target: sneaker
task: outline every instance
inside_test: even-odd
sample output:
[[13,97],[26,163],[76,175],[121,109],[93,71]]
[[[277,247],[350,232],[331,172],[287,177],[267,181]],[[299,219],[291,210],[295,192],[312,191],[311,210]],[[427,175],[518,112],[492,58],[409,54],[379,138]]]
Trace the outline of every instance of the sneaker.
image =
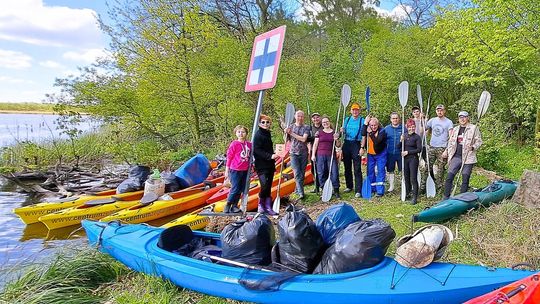
[[381,194],[377,193],[376,196],[377,197],[379,198],[384,196],[384,194]]
[[362,198],[361,193],[356,193],[355,196],[355,198],[361,198],[361,196]]
[[352,191],[352,189],[348,188],[346,188],[342,191],[346,193],[347,193]]

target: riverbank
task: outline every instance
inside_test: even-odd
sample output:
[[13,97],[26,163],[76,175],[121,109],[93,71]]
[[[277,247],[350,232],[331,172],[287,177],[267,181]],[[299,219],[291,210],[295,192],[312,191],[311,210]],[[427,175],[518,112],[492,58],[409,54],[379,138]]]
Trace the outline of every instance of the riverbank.
[[54,104],[34,103],[26,102],[28,103],[18,103],[0,102],[0,113],[11,114],[54,114]]

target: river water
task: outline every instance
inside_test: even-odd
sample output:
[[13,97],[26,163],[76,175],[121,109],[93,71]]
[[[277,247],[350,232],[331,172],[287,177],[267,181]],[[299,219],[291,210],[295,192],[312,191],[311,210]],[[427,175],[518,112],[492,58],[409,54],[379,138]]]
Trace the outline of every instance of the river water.
[[[0,291],[6,282],[18,276],[24,267],[38,263],[46,263],[57,253],[67,248],[71,248],[86,244],[83,231],[79,230],[80,226],[70,227],[51,232],[41,223],[26,225],[11,211],[15,208],[36,203],[37,199],[26,194],[18,193],[17,186],[0,177]],[[58,115],[28,114],[0,114],[0,148],[23,141],[42,142],[53,139],[66,138],[56,127],[55,121]],[[90,132],[98,127],[99,123],[91,121],[85,121],[77,127],[86,132]]]

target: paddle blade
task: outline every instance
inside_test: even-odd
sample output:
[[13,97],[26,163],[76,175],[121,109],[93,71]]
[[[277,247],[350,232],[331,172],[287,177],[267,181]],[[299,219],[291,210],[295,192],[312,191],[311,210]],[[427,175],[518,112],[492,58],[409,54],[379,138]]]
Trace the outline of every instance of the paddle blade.
[[433,179],[430,174],[429,174],[426,181],[426,195],[428,198],[432,198],[435,197],[436,193],[436,188],[435,183]]
[[371,182],[368,176],[367,178],[367,175],[363,182],[361,192],[362,197],[365,199],[369,199],[372,197],[371,188]]
[[418,185],[418,189],[420,189],[421,185],[421,179],[422,181],[421,177],[422,178],[420,170],[418,170],[417,173],[417,179]]
[[350,101],[351,95],[351,89],[349,85],[348,84],[344,84],[342,87],[341,94],[341,103],[344,107],[345,108],[347,107]]
[[409,87],[409,83],[406,81],[402,81],[404,82],[401,82],[398,89],[399,99],[400,103],[403,109],[407,104],[408,95]]
[[285,122],[288,127],[292,123],[294,119],[295,109],[293,104],[291,103],[287,103],[286,107],[285,118]]
[[419,104],[421,111],[423,111],[423,101],[421,92],[421,88],[420,85],[417,85],[417,96]]
[[276,198],[273,203],[273,207],[272,208],[275,213],[279,213],[280,203],[280,196],[278,195],[277,194]]
[[332,184],[330,178],[328,178],[325,183],[323,188],[322,195],[322,200],[323,202],[327,202],[331,199],[333,192]]
[[369,85],[366,89],[365,95],[366,103],[366,109],[367,113],[370,113],[370,89]]
[[478,120],[486,113],[489,106],[490,105],[491,95],[488,91],[483,91],[480,97],[477,110]]
[[402,176],[401,187],[401,201],[403,201],[403,203],[406,199],[406,195],[405,182],[403,177]]

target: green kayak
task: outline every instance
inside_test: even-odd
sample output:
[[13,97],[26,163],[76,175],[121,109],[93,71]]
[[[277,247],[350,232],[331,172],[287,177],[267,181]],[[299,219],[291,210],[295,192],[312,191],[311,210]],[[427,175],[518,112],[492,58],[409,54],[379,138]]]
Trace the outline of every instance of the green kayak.
[[441,222],[460,215],[471,209],[477,208],[481,206],[487,207],[494,203],[498,203],[507,198],[512,197],[516,190],[518,185],[516,182],[508,180],[503,180],[499,181],[496,181],[483,189],[475,192],[467,192],[454,196],[442,201],[431,207],[424,210],[417,214],[413,215],[413,222]]

